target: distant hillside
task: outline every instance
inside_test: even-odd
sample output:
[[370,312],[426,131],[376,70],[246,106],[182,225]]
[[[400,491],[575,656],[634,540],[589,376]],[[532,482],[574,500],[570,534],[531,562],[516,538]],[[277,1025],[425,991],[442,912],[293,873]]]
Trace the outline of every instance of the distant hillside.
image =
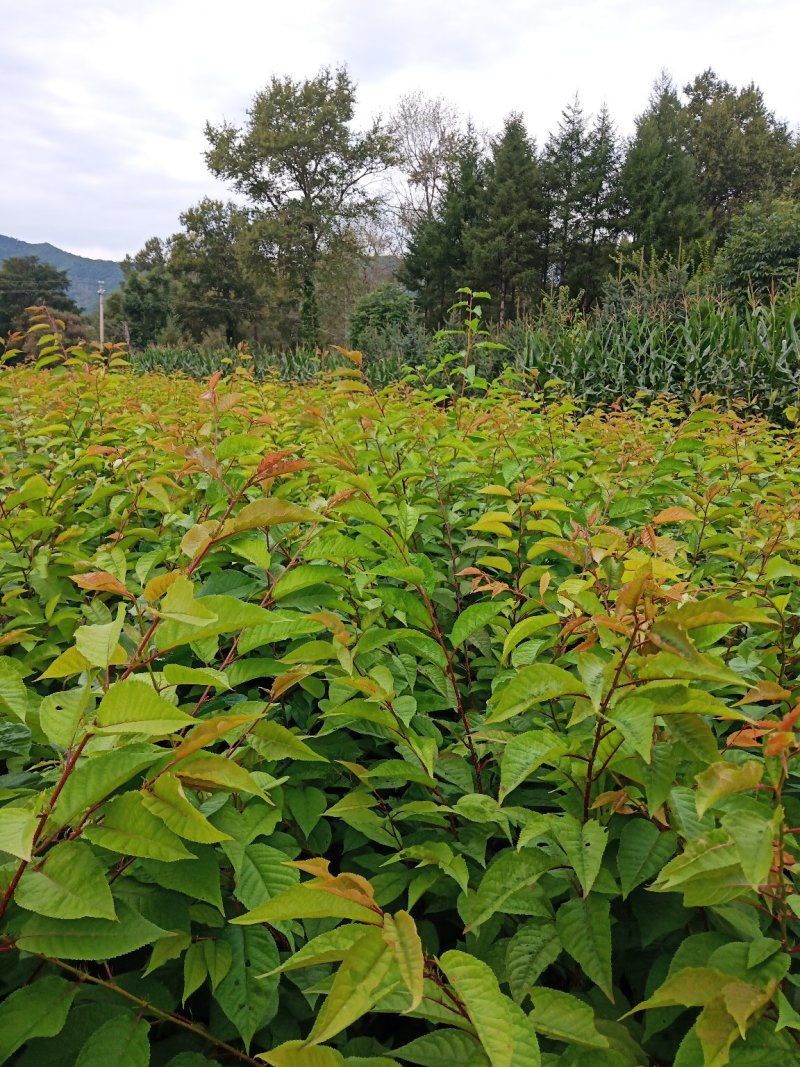
[[48,243],[34,244],[0,234],[0,263],[12,257],[25,256],[35,256],[60,270],[65,271],[70,279],[70,294],[79,306],[88,311],[94,310],[98,303],[97,289],[99,280],[104,280],[106,291],[110,292],[122,285],[123,273],[118,263],[112,261],[86,258],[67,252]]

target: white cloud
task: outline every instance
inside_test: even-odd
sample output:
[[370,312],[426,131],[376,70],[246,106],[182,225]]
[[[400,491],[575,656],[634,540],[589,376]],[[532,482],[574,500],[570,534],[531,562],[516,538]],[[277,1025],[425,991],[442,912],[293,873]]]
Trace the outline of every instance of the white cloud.
[[531,132],[541,142],[557,123],[562,106],[579,90],[585,110],[593,112],[605,101],[623,134],[629,132],[661,67],[670,70],[679,86],[709,66],[736,85],[755,80],[778,115],[796,124],[800,119],[794,48],[799,19],[793,0],[565,0],[557,5],[550,0],[402,0],[296,0],[293,5],[255,0],[140,0],[0,1],[8,57],[0,67],[0,118],[4,163],[0,173],[0,231],[31,240],[47,240],[74,251],[99,250],[115,257],[136,249],[152,234],[166,235],[177,228],[179,212],[204,195],[224,195],[224,189],[208,175],[203,161],[205,121],[241,120],[252,96],[276,73],[304,78],[325,64],[347,63],[359,84],[360,118],[389,111],[400,94],[415,89],[447,98],[483,126],[496,130],[509,110],[523,110]]

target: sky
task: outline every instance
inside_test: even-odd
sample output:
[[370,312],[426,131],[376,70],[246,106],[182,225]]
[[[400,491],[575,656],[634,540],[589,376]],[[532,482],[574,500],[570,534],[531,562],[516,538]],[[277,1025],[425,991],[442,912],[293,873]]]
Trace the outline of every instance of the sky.
[[778,117],[800,127],[796,44],[800,23],[798,0],[403,0],[149,0],[0,0],[3,52],[0,62],[0,233],[33,242],[46,241],[78,254],[116,259],[139,249],[150,236],[165,237],[179,229],[179,214],[205,196],[226,197],[226,188],[210,176],[204,163],[204,123],[242,122],[250,100],[274,76],[311,77],[321,66],[346,64],[358,87],[358,118],[363,126],[377,112],[387,116],[401,95],[418,90],[431,97],[443,97],[490,132],[498,130],[509,111],[520,111],[540,144],[557,125],[561,110],[578,92],[585,111],[592,114],[605,102],[622,135],[630,134],[658,73],[665,68],[680,87],[709,66],[735,86],[755,82]]

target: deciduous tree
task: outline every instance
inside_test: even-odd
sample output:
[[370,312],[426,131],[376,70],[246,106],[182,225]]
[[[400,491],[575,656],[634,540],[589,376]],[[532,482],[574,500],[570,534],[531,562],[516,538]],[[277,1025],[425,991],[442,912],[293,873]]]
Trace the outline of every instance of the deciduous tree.
[[267,87],[255,96],[242,128],[229,123],[205,126],[209,149],[205,156],[211,172],[229,182],[263,218],[280,268],[292,270],[300,295],[301,341],[316,344],[320,336],[317,284],[320,261],[328,247],[345,229],[376,212],[379,202],[369,186],[369,179],[383,172],[397,158],[392,138],[376,118],[365,132],[354,131],[355,86],[346,69],[325,69],[306,81],[273,77]]

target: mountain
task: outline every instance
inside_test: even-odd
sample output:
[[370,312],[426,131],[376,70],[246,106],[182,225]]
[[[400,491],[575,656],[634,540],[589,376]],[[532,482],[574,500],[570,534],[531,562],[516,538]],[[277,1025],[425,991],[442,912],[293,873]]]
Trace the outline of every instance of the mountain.
[[70,280],[70,294],[79,306],[88,311],[94,310],[98,303],[97,289],[99,280],[104,281],[107,294],[120,287],[123,280],[123,273],[119,264],[113,261],[87,258],[67,252],[48,243],[34,244],[0,234],[0,263],[12,257],[36,256],[41,260],[67,273]]

